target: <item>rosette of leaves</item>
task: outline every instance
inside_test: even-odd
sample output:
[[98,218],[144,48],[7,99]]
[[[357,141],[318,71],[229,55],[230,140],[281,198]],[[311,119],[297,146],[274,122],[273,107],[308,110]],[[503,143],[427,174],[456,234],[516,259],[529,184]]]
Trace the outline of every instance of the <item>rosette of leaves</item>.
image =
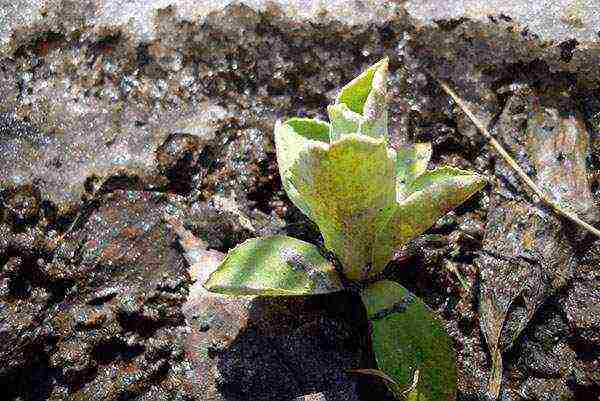
[[394,150],[389,143],[386,86],[389,61],[385,58],[369,68],[342,89],[335,103],[328,107],[329,122],[305,118],[294,118],[275,124],[275,138],[278,164],[284,188],[292,202],[318,226],[324,239],[324,246],[336,255],[341,265],[341,271],[322,255],[317,246],[287,236],[275,236],[248,240],[230,251],[220,266],[205,283],[207,290],[234,295],[284,296],[319,294],[343,290],[345,282],[360,282],[361,295],[370,322],[373,350],[379,367],[363,371],[381,376],[397,396],[420,401],[454,400],[456,391],[455,356],[451,340],[439,322],[423,303],[398,283],[387,280],[375,281],[392,258],[394,251],[432,226],[438,218],[463,202],[484,186],[486,181],[482,176],[449,166],[426,170],[432,151],[430,143],[420,143]]

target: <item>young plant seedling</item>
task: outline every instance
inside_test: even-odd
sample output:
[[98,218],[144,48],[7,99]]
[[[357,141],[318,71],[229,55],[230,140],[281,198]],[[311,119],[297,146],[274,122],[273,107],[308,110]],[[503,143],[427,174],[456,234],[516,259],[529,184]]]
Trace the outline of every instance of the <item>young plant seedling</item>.
[[388,59],[384,58],[369,68],[342,89],[335,103],[328,107],[330,122],[304,118],[293,118],[274,126],[277,158],[284,189],[293,203],[320,228],[326,248],[334,253],[342,264],[341,272],[322,255],[316,246],[287,236],[274,236],[248,240],[230,251],[219,267],[204,284],[209,291],[233,295],[285,296],[319,294],[344,290],[344,283],[356,283],[369,320],[373,347],[378,369],[365,369],[359,372],[375,374],[383,379],[398,398],[422,401],[454,400],[456,391],[455,356],[451,339],[424,303],[397,282],[377,279],[393,256],[394,251],[432,226],[438,218],[463,202],[483,187],[487,181],[482,176],[449,166],[426,170],[432,151],[429,143],[418,143],[398,149],[390,147],[387,116],[387,85]]

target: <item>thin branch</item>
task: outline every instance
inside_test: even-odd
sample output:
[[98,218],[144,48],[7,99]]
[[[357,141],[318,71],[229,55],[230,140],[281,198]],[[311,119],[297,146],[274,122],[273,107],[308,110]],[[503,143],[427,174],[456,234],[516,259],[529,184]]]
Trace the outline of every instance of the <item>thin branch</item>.
[[525,183],[530,190],[542,201],[559,214],[570,220],[577,225],[597,236],[600,237],[600,230],[599,230],[583,220],[576,214],[564,209],[546,195],[522,169],[516,162],[505,150],[499,142],[492,136],[484,123],[473,114],[466,104],[447,83],[434,77],[445,92],[452,98],[475,125],[481,133],[490,143],[494,148]]

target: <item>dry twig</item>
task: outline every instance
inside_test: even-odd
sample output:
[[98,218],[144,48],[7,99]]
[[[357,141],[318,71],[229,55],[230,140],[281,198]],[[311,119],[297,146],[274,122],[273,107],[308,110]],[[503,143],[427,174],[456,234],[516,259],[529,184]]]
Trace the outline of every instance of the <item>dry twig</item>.
[[475,125],[484,137],[489,141],[492,146],[525,183],[528,188],[543,202],[557,213],[572,221],[572,222],[600,238],[600,230],[599,230],[583,220],[575,213],[565,210],[542,191],[535,183],[521,168],[511,156],[506,151],[502,146],[490,133],[486,125],[472,113],[466,104],[447,83],[434,77],[442,88],[457,104]]

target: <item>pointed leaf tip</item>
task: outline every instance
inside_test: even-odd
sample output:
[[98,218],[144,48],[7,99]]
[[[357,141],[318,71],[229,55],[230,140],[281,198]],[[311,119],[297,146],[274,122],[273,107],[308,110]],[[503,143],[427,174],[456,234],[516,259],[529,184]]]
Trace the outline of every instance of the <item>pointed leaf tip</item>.
[[[342,88],[336,100],[336,104],[344,104],[348,109],[360,117],[360,128],[358,132],[364,135],[388,138],[387,84],[388,68],[388,58],[386,57],[370,67]],[[341,129],[345,126],[344,122],[350,114],[347,112],[342,116],[347,117],[338,123],[334,123],[334,117],[330,116],[334,130],[338,125]],[[339,135],[345,134],[340,131]],[[355,117],[350,120],[357,120]]]
[[234,295],[261,295],[268,296],[320,294],[339,291],[343,288],[340,278],[334,266],[320,254],[317,247],[309,243],[286,236],[271,236],[273,237],[257,238],[246,241],[229,252],[217,271],[213,272],[205,284],[205,288],[210,291]]
[[369,95],[373,88],[374,83],[378,85],[377,89],[381,91],[386,85],[388,69],[388,58],[386,57],[371,66],[343,87],[337,98],[337,102],[346,104],[350,110],[362,115],[363,113],[365,104]]
[[485,186],[487,180],[483,176],[449,166],[445,166],[431,171],[427,171],[415,179],[406,189],[404,195],[388,213],[379,225],[379,230],[375,241],[376,245],[373,249],[372,261],[374,273],[382,271],[391,259],[394,251],[431,227],[439,218],[465,201]]

